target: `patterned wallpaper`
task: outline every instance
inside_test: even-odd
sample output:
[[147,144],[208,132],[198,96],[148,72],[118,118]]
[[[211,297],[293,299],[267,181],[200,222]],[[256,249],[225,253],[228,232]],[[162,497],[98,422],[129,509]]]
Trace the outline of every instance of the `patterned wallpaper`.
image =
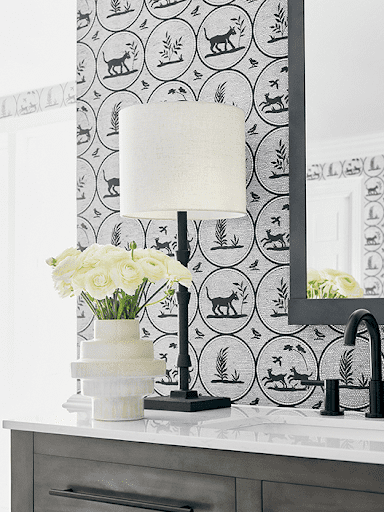
[[[234,220],[188,222],[191,251],[190,267],[194,280],[189,308],[192,386],[203,394],[227,396],[240,403],[294,407],[319,408],[324,400],[321,388],[301,386],[300,379],[341,376],[348,387],[341,391],[341,405],[354,408],[365,408],[368,402],[366,377],[370,374],[367,338],[360,338],[353,354],[343,346],[343,326],[314,326],[288,325],[287,314],[289,291],[289,194],[287,15],[287,0],[97,0],[78,0],[77,121],[78,171],[77,180],[78,226],[78,246],[82,249],[97,241],[126,247],[134,239],[139,246],[160,248],[171,255],[176,245],[176,224],[170,221],[147,221],[121,218],[119,214],[118,113],[124,107],[139,103],[167,101],[195,101],[222,102],[242,108],[246,115],[247,217]],[[155,382],[156,391],[164,396],[177,387],[177,304],[169,299],[149,309],[141,320],[142,337],[153,340],[156,357],[166,359],[167,375]],[[78,304],[79,340],[93,338],[92,317],[81,300]],[[218,297],[223,305],[221,309],[213,307]]]
[[76,85],[73,81],[61,84],[28,91],[13,95],[0,97],[0,119],[11,117],[16,117],[67,106],[76,102]]
[[384,234],[384,208],[383,204],[384,184],[384,155],[377,155],[368,157],[361,157],[339,161],[311,165],[307,170],[307,180],[312,181],[335,180],[354,177],[363,177],[364,188],[363,193],[363,264],[364,280],[361,284],[364,290],[364,296],[371,298],[384,298],[383,284],[384,272],[384,254],[383,250]]

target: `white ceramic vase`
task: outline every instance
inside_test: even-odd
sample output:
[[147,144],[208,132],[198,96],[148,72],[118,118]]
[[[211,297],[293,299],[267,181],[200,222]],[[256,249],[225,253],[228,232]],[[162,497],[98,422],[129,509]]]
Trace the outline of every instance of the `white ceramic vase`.
[[154,376],[165,376],[165,361],[154,359],[153,343],[149,340],[140,340],[139,320],[94,320],[94,340],[82,341],[80,347],[80,358],[71,364],[72,377],[81,379],[81,393],[92,398],[92,418],[96,420],[105,420],[112,421],[140,419],[144,417],[144,397],[154,392]]

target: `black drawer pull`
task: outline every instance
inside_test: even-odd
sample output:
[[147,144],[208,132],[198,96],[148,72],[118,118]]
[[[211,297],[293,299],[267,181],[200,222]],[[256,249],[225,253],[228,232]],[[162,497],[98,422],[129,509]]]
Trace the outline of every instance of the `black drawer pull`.
[[51,495],[84,500],[127,506],[147,509],[158,512],[193,512],[192,508],[188,506],[179,507],[167,505],[160,505],[152,503],[144,502],[117,497],[73,491],[72,489],[62,490],[50,489],[49,494]]

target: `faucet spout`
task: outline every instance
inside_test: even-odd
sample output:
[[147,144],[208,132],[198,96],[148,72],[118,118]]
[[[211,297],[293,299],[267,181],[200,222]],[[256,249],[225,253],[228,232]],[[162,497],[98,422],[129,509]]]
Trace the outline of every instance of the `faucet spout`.
[[348,346],[355,346],[358,327],[362,321],[365,321],[370,337],[370,354],[371,380],[369,385],[370,401],[370,413],[366,413],[366,417],[384,418],[384,396],[382,378],[381,347],[381,340],[379,326],[374,316],[368,310],[360,309],[353,312],[350,316],[347,323],[344,334],[344,344]]

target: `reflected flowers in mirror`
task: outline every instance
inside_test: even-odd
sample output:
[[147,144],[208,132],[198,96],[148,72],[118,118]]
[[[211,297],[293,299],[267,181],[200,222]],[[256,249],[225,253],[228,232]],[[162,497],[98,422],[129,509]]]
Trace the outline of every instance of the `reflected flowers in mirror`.
[[307,299],[332,299],[339,298],[343,299],[348,298],[358,298],[363,296],[364,292],[354,277],[348,273],[338,270],[326,268],[318,271],[317,269],[307,268]]

